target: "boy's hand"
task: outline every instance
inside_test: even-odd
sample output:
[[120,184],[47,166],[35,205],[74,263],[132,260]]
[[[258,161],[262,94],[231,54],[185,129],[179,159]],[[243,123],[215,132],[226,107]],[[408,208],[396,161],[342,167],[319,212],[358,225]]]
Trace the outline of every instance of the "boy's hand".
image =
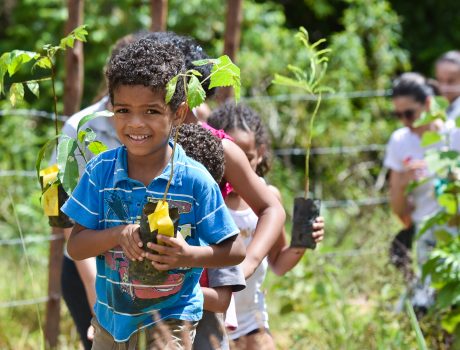
[[122,248],[127,258],[133,261],[137,260],[142,261],[145,254],[144,250],[141,249],[143,245],[139,233],[140,226],[137,224],[130,224],[123,227],[121,232],[118,237],[118,243]]
[[313,231],[312,235],[315,242],[316,243],[318,243],[322,241],[324,237],[324,218],[321,216],[320,216],[316,218],[314,223],[313,224]]
[[145,252],[144,256],[148,259],[152,261],[152,265],[158,270],[167,270],[182,267],[186,267],[191,265],[192,258],[193,256],[192,247],[188,245],[180,233],[178,233],[177,237],[172,237],[161,235],[157,235],[157,239],[165,243],[165,245],[161,245],[150,242],[147,245],[147,247],[158,252],[160,254],[156,254]]

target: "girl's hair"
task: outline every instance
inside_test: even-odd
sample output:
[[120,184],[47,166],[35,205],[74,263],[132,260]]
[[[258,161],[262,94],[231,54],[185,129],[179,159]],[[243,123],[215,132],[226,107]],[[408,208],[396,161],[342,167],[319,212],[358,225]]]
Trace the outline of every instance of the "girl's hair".
[[436,62],[436,65],[440,63],[445,62],[453,63],[460,67],[460,51],[454,50],[452,50],[445,53],[438,58]]
[[270,170],[270,142],[266,128],[262,123],[261,119],[257,113],[243,103],[236,104],[231,102],[227,102],[213,111],[207,121],[209,125],[217,129],[221,129],[227,132],[234,130],[241,130],[247,132],[254,132],[256,147],[265,146],[266,149],[264,153],[261,161],[257,166],[256,172],[259,176],[263,176]]
[[[116,88],[121,85],[142,85],[150,88],[154,91],[158,91],[162,93],[166,93],[166,85],[176,75],[184,71],[184,58],[181,52],[173,45],[169,43],[156,42],[143,38],[130,44],[112,55],[106,70],[106,75],[108,83],[108,89],[112,104],[113,102],[113,93]],[[176,84],[176,90],[169,104],[170,107],[174,113],[179,106],[185,99],[185,93],[181,78]]]
[[438,89],[435,81],[428,80],[422,75],[418,73],[413,72],[409,72],[403,74],[394,81],[392,89],[391,97],[411,97],[416,101],[420,103],[425,103],[428,97],[433,95],[438,94]]
[[[177,143],[178,142],[183,148],[187,156],[201,163],[208,171],[217,183],[220,183],[224,174],[225,162],[223,146],[221,140],[215,136],[208,130],[197,124],[184,124],[179,127]],[[172,135],[175,135],[175,129],[173,129]]]

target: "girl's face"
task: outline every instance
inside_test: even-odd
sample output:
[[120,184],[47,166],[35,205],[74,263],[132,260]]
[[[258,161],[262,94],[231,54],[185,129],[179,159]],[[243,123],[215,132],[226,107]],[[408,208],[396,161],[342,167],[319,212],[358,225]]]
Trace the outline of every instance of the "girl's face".
[[235,143],[243,150],[246,155],[253,170],[256,171],[258,165],[262,159],[262,152],[256,145],[255,135],[253,132],[249,132],[237,129],[234,129],[227,132],[227,134],[233,138]]
[[420,118],[422,112],[427,110],[428,105],[428,101],[424,104],[417,101],[413,98],[409,96],[399,96],[393,98],[394,110],[394,114],[404,125],[412,130],[417,129],[412,126],[416,120]]
[[126,147],[128,151],[128,156],[135,157],[146,157],[153,156],[159,152],[164,151],[169,138],[170,130],[174,120],[174,114],[164,102],[164,95],[153,91],[149,88],[141,85],[121,85],[114,90],[113,100],[114,123],[117,134],[120,140]]
[[437,79],[441,93],[449,102],[453,102],[460,94],[460,67],[456,64],[452,62],[445,61],[441,61],[436,65],[435,70],[436,79]]

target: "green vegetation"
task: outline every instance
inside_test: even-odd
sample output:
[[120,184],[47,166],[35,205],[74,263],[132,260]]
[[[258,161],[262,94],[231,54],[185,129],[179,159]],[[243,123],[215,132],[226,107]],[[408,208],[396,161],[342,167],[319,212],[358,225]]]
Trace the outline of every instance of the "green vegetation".
[[[403,277],[389,264],[388,246],[400,226],[386,205],[358,206],[353,200],[386,197],[385,174],[381,167],[383,152],[378,148],[372,151],[331,154],[312,154],[310,162],[310,190],[327,204],[332,200],[351,200],[321,211],[326,219],[326,239],[314,252],[309,251],[298,266],[282,279],[271,274],[265,284],[272,330],[280,349],[416,349],[418,344],[417,336],[403,305],[397,306],[404,291]],[[248,0],[245,4],[241,46],[237,61],[241,71],[241,99],[260,112],[270,131],[275,149],[305,146],[305,128],[316,104],[304,95],[292,94],[292,90],[271,84],[274,73],[287,74],[286,63],[293,62],[303,70],[310,63],[306,54],[297,48],[294,35],[300,25],[305,25],[313,40],[327,36],[332,55],[323,84],[334,88],[336,95],[325,94],[313,128],[312,147],[342,147],[385,143],[397,124],[388,118],[389,102],[383,95],[397,72],[409,70],[413,61],[406,50],[409,36],[403,30],[401,19],[388,1],[374,0],[339,1],[331,0],[296,2],[304,10],[292,12],[287,24],[284,9],[293,1],[281,6],[277,2]],[[0,148],[4,151],[0,160],[0,173],[11,170],[26,173],[0,177],[0,240],[19,238],[21,229],[26,239],[49,237],[49,229],[39,202],[41,191],[34,177],[36,153],[55,132],[52,119],[33,117],[10,111],[10,101],[0,100],[0,110],[8,116],[0,116]],[[20,245],[0,245],[0,254],[4,272],[0,289],[0,349],[36,349],[40,343],[40,320],[44,321],[44,304],[39,304],[39,317],[33,304],[7,308],[7,301],[40,298],[47,294],[47,242],[25,244],[32,274],[28,272],[24,251]],[[103,81],[102,69],[111,45],[121,36],[149,25],[149,7],[146,2],[125,0],[116,2],[105,1],[85,2],[85,21],[91,34],[85,46],[85,86],[83,106],[89,105]],[[20,47],[34,52],[61,37],[66,16],[64,3],[55,0],[11,1],[12,7],[0,9],[0,18],[6,25],[0,28],[0,53]],[[458,305],[458,263],[458,242],[446,241],[434,252],[431,273],[440,290],[446,290],[438,311],[419,324],[428,348],[444,349],[441,326],[453,332],[459,316],[451,312],[451,305]],[[168,29],[196,37],[212,58],[222,53],[225,7],[216,0],[192,0],[185,2],[169,0]],[[281,189],[288,213],[292,213],[292,200],[303,185],[304,154],[276,157],[268,180]],[[50,81],[43,81],[39,100],[34,97],[35,84],[24,89],[23,100],[17,99],[17,107],[53,111]],[[78,349],[78,338],[67,310],[63,308],[60,342],[61,349]],[[56,68],[57,111],[62,110],[63,66],[58,61]],[[18,71],[11,77],[6,75],[4,81],[6,91],[25,78],[24,72]],[[316,26],[318,16],[335,17],[333,22]],[[34,80],[48,76],[39,66],[34,72]],[[422,12],[425,4],[417,4],[417,13]],[[15,96],[23,96],[17,84]],[[392,1],[397,9],[403,1]],[[444,42],[442,50],[450,46]],[[417,62],[424,58],[416,55]]]

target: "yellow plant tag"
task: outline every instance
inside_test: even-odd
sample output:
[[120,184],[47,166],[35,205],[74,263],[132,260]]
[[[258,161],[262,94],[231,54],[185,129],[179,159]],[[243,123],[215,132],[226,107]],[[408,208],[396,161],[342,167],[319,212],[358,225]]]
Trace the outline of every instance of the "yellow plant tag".
[[[157,204],[154,212],[148,215],[149,226],[151,232],[158,230],[158,234],[167,236],[174,237],[174,225],[169,215],[169,207],[167,201],[160,200]],[[160,241],[158,241],[158,244],[164,244]]]
[[[59,216],[58,189],[58,185],[54,184],[47,189],[43,194],[42,201],[42,205],[46,216]],[[58,173],[58,168],[57,163],[51,166],[40,171],[40,175],[42,178],[42,185],[44,189],[47,184],[56,180]]]

